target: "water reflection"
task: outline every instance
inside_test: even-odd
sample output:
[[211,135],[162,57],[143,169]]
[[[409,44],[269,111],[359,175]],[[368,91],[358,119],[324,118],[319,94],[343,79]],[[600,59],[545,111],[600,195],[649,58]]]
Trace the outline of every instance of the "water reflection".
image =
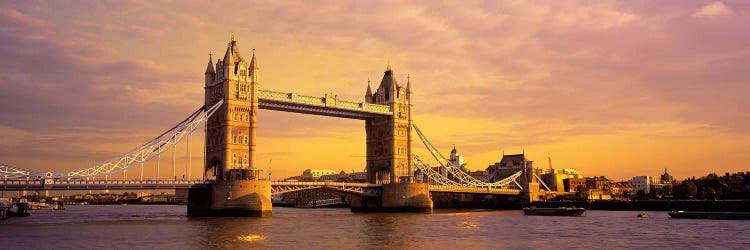
[[592,211],[585,217],[536,217],[524,216],[518,211],[458,212],[453,211],[430,214],[352,214],[346,209],[309,209],[275,208],[271,218],[186,218],[185,207],[175,206],[72,206],[64,211],[34,211],[31,217],[0,220],[0,240],[2,249],[50,249],[54,248],[73,249],[143,248],[170,249],[432,249],[563,248],[568,249],[629,248],[730,248],[745,249],[750,243],[750,238],[745,235],[750,229],[750,221],[673,220],[664,213],[651,212],[646,220],[634,216],[635,212],[607,211]]

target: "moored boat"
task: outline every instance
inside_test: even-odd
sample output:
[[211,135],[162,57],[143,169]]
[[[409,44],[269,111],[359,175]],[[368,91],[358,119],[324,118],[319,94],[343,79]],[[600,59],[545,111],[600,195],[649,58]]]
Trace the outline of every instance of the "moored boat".
[[668,213],[671,218],[680,219],[709,219],[732,220],[750,220],[750,212],[702,212],[680,211],[672,211]]
[[552,216],[581,216],[587,211],[583,208],[570,207],[548,208],[541,208],[531,207],[529,208],[523,208],[524,215],[529,215]]

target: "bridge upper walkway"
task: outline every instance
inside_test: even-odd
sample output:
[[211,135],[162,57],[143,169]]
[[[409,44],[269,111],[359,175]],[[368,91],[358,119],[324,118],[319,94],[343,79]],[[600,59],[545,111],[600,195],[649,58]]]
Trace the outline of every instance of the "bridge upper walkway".
[[330,94],[320,97],[301,95],[294,93],[290,93],[267,90],[259,90],[258,98],[259,104],[259,108],[310,114],[357,119],[368,119],[380,116],[391,116],[393,113],[390,106],[363,102],[355,102],[342,100],[338,99],[336,95]]

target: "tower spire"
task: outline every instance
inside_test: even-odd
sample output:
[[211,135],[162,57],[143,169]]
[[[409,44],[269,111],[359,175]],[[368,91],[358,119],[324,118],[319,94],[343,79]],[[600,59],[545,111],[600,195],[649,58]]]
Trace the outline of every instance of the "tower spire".
[[214,66],[212,62],[212,54],[213,53],[209,52],[209,58],[207,68],[205,73],[208,74],[215,74]]
[[411,93],[410,82],[410,74],[407,74],[407,81],[406,92],[408,98]]
[[251,66],[250,64],[251,69],[259,69],[258,63],[255,54],[255,50],[253,47],[252,51]]
[[370,83],[371,83],[369,77],[368,79],[368,84],[366,93],[365,97],[368,98],[368,99],[365,99],[369,102],[370,101],[369,98],[373,97],[372,96],[371,86]]

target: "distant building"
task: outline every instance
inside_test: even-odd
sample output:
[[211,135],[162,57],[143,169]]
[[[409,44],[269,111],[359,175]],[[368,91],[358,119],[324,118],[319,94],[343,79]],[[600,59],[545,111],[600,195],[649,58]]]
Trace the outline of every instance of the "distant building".
[[586,180],[586,185],[589,190],[601,190],[604,192],[609,193],[610,189],[611,180],[608,179],[603,176],[596,176],[592,177],[587,177]]
[[579,171],[573,168],[564,168],[562,169],[548,169],[546,173],[541,174],[541,178],[544,182],[552,191],[561,192],[566,192],[567,190],[564,184],[564,180],[571,178],[576,179],[580,179],[584,178],[583,174]]
[[367,176],[366,172],[353,172],[348,174],[348,181],[353,182],[367,182]]
[[666,168],[665,167],[664,174],[661,175],[660,181],[663,183],[675,183],[675,181],[673,177],[669,174],[668,173]]
[[331,170],[313,169],[308,169],[303,171],[302,175],[301,175],[303,180],[308,181],[316,181],[322,176],[335,174],[335,171]]
[[339,174],[326,174],[328,175],[323,175],[318,178],[317,181],[336,181],[340,179],[341,175]]
[[284,181],[291,182],[295,182],[300,181],[304,178],[301,176],[291,176],[293,177],[288,177],[282,180]]
[[567,178],[563,180],[563,182],[564,188],[566,192],[575,192],[579,186],[586,186],[586,179],[584,178]]
[[470,171],[466,173],[468,174],[474,178],[482,180],[481,179],[488,175],[487,171],[483,170],[479,170],[475,171]]
[[494,180],[499,180],[504,179],[520,171],[524,173],[521,177],[520,183],[524,184],[526,183],[533,182],[533,175],[525,173],[533,173],[533,161],[529,160],[525,157],[525,153],[520,154],[516,154],[506,155],[504,153],[500,161],[488,166],[486,170],[488,174],[494,175]]
[[652,176],[636,176],[632,178],[630,182],[635,186],[635,191],[642,190],[647,194],[651,192],[651,187],[654,182],[656,178]]
[[457,152],[457,151],[454,144],[454,146],[450,155],[450,162],[454,165],[460,167],[462,170],[466,171],[466,163],[464,163],[464,161],[463,156],[460,156]]

